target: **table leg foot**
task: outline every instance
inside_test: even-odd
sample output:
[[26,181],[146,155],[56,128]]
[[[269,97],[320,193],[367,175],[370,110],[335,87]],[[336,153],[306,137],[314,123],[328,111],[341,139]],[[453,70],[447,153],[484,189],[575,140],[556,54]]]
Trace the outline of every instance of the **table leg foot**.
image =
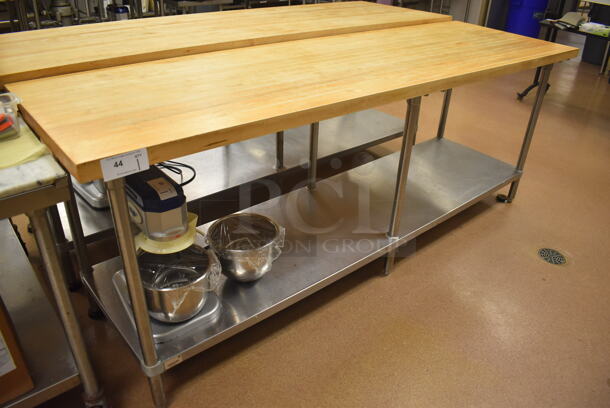
[[162,375],[160,374],[152,377],[148,377],[149,385],[155,408],[163,408],[167,407],[167,402],[163,384]]
[[392,271],[394,267],[395,262],[396,250],[392,250],[386,255],[384,267],[384,276],[389,276]]
[[505,204],[511,203],[512,200],[509,200],[508,196],[504,194],[498,194],[496,197],[496,201],[502,203],[507,203]]
[[105,408],[109,407],[105,397],[104,392],[103,390],[99,390],[101,391],[96,395],[91,397],[87,397],[86,395],[83,396],[84,406],[86,408]]

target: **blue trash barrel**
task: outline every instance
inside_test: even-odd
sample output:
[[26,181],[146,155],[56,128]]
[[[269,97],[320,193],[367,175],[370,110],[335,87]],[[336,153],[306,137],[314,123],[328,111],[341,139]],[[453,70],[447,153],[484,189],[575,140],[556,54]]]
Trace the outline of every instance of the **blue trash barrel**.
[[507,21],[506,31],[530,37],[538,38],[540,30],[539,21],[543,19],[545,10],[547,6],[548,0],[511,0],[509,10]]

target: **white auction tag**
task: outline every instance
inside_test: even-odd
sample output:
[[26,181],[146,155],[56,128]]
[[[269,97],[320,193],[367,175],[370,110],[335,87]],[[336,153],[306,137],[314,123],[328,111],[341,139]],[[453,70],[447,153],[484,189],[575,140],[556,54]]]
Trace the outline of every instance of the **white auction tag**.
[[108,181],[143,171],[149,169],[149,164],[147,150],[144,148],[125,153],[100,160],[104,181]]

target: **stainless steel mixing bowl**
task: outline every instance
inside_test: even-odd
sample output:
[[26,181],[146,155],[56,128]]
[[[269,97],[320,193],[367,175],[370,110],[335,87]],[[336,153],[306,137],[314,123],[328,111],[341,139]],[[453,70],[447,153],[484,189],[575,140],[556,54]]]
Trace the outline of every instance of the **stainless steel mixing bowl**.
[[139,263],[149,315],[157,320],[168,323],[178,323],[192,318],[203,308],[209,291],[214,289],[215,281],[220,272],[220,264],[214,253],[198,245],[194,245],[177,253],[161,255],[146,253],[142,253],[139,257]]
[[255,281],[265,275],[272,267],[272,263],[280,255],[283,242],[283,229],[269,218],[259,214],[245,213],[241,214],[233,214],[215,221],[208,230],[207,237],[210,245],[219,257],[222,267],[222,271],[231,278],[243,282]]

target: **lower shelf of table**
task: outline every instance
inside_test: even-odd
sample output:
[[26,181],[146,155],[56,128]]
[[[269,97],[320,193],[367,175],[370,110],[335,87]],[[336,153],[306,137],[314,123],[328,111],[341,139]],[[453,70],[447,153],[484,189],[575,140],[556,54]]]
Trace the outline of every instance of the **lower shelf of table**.
[[[224,278],[217,292],[222,304],[221,316],[214,324],[192,330],[180,338],[157,345],[158,355],[168,368],[212,346],[326,286],[386,253],[394,247],[405,243],[521,176],[513,166],[451,141],[434,139],[416,145],[413,151],[399,236],[397,240],[391,240],[386,237],[393,197],[399,154],[395,153],[320,182],[313,192],[303,188],[250,208],[246,212],[255,212],[267,215],[286,228],[284,252],[275,262],[271,271],[256,283],[242,284]],[[121,266],[119,257],[94,266],[93,280],[86,283],[96,291],[97,298],[108,317],[113,322],[139,358],[141,354],[134,327],[118,297],[112,283],[112,276]]]
[[0,294],[15,328],[16,335],[24,355],[29,372],[34,384],[34,389],[1,406],[2,408],[13,407],[34,407],[78,385],[80,381],[78,372],[60,321],[51,304],[45,295],[39,282],[8,220],[0,220],[0,245],[2,264],[0,271]]

